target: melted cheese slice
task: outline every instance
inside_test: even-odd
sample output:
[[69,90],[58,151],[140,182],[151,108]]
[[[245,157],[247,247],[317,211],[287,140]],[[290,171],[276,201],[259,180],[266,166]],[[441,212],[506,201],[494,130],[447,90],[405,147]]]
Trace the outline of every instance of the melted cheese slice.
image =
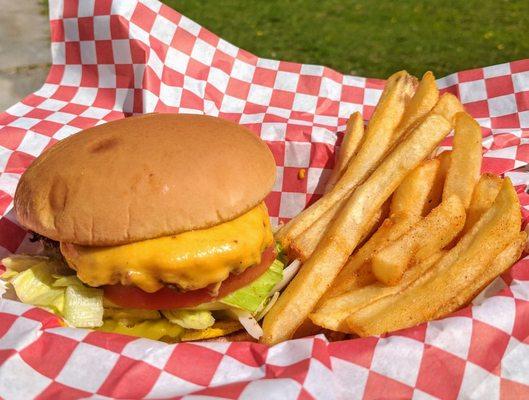
[[185,290],[199,289],[226,279],[231,272],[240,272],[253,265],[260,263],[263,251],[274,242],[266,206],[262,203],[252,210],[233,220],[207,229],[191,231],[176,235],[141,241],[119,246],[95,247],[61,243],[61,251],[69,265],[75,269],[80,280],[91,286],[99,286],[111,284],[135,285],[147,292],[154,292],[160,289],[164,283],[174,284]]

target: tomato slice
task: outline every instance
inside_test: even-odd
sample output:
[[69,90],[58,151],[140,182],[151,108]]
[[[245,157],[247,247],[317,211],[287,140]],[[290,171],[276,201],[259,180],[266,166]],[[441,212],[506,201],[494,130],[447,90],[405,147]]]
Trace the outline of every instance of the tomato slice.
[[148,293],[134,286],[114,285],[108,285],[103,287],[105,297],[113,303],[121,307],[128,308],[146,309],[155,310],[163,310],[181,308],[188,308],[219,299],[238,289],[243,287],[254,281],[266,271],[272,263],[276,257],[274,246],[270,246],[263,252],[260,264],[248,268],[243,272],[237,275],[233,274],[223,281],[219,289],[217,296],[213,296],[209,293],[215,285],[211,285],[205,288],[186,292],[179,292],[166,286],[153,293]]

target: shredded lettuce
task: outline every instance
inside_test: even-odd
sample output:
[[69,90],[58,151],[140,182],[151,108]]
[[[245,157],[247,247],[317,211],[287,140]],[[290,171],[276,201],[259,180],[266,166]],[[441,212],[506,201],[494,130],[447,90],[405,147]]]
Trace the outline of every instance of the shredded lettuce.
[[67,322],[76,327],[87,328],[99,327],[103,325],[103,316],[104,312],[103,303],[103,290],[99,289],[82,286],[67,286],[65,293],[64,310],[63,315]]
[[272,288],[282,279],[284,263],[276,259],[267,271],[251,284],[233,292],[219,300],[221,303],[253,313],[257,312],[265,300],[270,296]]
[[283,247],[280,242],[276,241],[275,244],[276,260],[278,260],[285,265],[287,261],[287,258]]
[[214,324],[215,320],[211,312],[206,310],[190,310],[178,309],[176,310],[170,310],[162,311],[162,313],[171,323],[176,324],[182,327],[182,328],[199,330],[209,328]]
[[58,313],[62,313],[64,309],[65,296],[64,289],[60,289],[52,287],[53,279],[50,272],[50,268],[48,264],[44,262],[39,262],[34,266],[19,273],[15,276],[11,278],[10,282],[13,287],[18,298],[24,303],[33,305],[46,307]]
[[53,282],[53,286],[56,287],[62,287],[75,286],[79,287],[80,286],[84,286],[84,285],[75,275],[67,276],[54,275],[55,281]]
[[12,278],[19,274],[19,272],[10,269],[6,269],[5,271],[0,274],[0,278],[4,281],[8,281]]
[[9,257],[7,257],[1,260],[2,265],[4,265],[7,270],[11,270],[17,272],[21,272],[26,270],[32,267],[37,263],[43,262],[47,262],[49,260],[48,257],[41,256],[21,255],[12,255]]
[[[76,275],[71,275],[72,271],[64,269],[64,265],[55,259],[39,256],[12,256],[2,261],[7,270],[0,274],[0,281],[11,285],[19,299],[23,302],[44,308],[62,317],[71,326],[82,328],[93,328],[105,331],[160,340],[193,340],[221,335],[237,330],[242,325],[255,336],[259,336],[257,321],[267,312],[277,295],[273,290],[283,278],[282,249],[276,245],[278,257],[264,274],[247,286],[235,291],[216,302],[203,304],[191,309],[179,309],[167,311],[145,310],[121,308],[104,299],[103,290],[86,286]],[[218,330],[227,323],[230,329],[223,333]]]

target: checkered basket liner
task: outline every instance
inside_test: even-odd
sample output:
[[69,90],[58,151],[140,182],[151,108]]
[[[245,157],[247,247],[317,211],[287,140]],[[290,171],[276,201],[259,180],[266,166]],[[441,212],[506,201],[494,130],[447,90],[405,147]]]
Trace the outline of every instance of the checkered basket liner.
[[[52,67],[42,88],[0,114],[0,255],[34,251],[25,231],[19,227],[12,209],[14,191],[21,174],[40,152],[78,130],[135,114],[155,111],[208,114],[230,119],[248,127],[266,141],[274,155],[277,166],[277,182],[266,202],[274,223],[291,218],[320,195],[349,114],[359,110],[368,120],[380,95],[384,81],[343,75],[328,68],[260,58],[223,40],[191,20],[154,0],[53,0],[50,5]],[[419,399],[486,398],[529,399],[529,259],[523,259],[479,296],[473,305],[441,320],[385,336],[328,343],[324,336],[289,341],[269,348],[255,343],[186,343],[173,345],[118,335],[62,327],[56,317],[40,309],[7,300],[0,301],[0,397],[5,399],[138,398],[312,399],[409,398]],[[482,126],[485,152],[483,170],[508,175],[516,184],[527,220],[529,199],[525,192],[529,177],[522,167],[529,161],[529,59],[453,74],[437,81],[441,89],[456,94]],[[298,179],[298,169],[307,168],[306,179]],[[442,145],[450,147],[450,137]]]

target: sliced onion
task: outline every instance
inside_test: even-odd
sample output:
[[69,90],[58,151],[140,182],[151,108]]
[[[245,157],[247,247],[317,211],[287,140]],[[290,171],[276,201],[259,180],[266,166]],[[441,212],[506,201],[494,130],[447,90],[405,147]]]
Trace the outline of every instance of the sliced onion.
[[283,277],[281,281],[276,284],[270,293],[278,292],[284,289],[297,273],[301,266],[301,260],[296,259],[286,267],[283,271]]
[[265,316],[275,303],[279,297],[280,293],[276,291],[270,299],[265,308],[261,311],[259,313],[256,317],[257,321],[259,321]]
[[263,335],[263,331],[261,327],[256,320],[251,314],[251,313],[245,310],[233,309],[232,310],[236,315],[239,321],[244,328],[248,333],[251,336],[256,339],[258,339]]
[[0,279],[0,299],[7,291],[7,284],[9,284],[5,281]]

